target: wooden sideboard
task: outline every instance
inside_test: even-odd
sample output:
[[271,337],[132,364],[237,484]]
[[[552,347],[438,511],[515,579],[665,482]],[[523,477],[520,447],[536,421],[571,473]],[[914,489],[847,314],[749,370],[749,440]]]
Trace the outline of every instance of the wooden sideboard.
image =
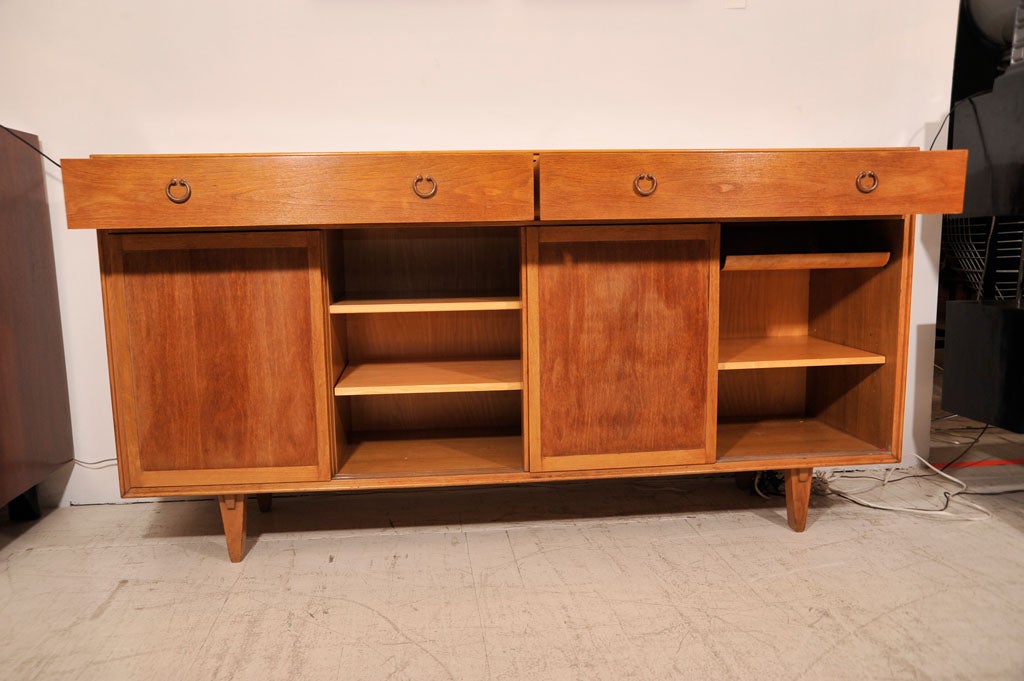
[[788,523],[799,532],[805,527],[813,467],[898,462],[902,437],[915,213],[958,213],[962,203],[967,153],[884,149],[849,150],[438,152],[286,155],[104,156],[63,161],[69,227],[98,230],[121,490],[124,496],[218,495],[232,561],[244,556],[246,496],[286,492],[423,487],[767,470],[785,471]]

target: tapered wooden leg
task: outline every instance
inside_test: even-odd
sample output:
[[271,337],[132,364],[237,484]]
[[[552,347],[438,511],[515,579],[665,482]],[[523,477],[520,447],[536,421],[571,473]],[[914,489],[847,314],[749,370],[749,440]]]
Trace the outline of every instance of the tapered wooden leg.
[[806,525],[813,472],[813,468],[785,469],[785,487],[788,525],[797,532],[804,532]]
[[218,497],[228,551],[231,562],[240,562],[244,556],[246,535],[245,494],[240,494],[234,495],[222,495]]
[[257,494],[256,497],[259,510],[263,513],[267,513],[271,511],[272,507],[272,494],[267,493],[265,494]]

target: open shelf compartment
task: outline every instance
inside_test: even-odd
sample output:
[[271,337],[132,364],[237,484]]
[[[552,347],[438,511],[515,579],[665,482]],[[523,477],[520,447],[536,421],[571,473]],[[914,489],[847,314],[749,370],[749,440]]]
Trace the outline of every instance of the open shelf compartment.
[[390,432],[353,433],[335,479],[348,478],[420,477],[490,473],[523,473],[523,437],[517,432],[434,431],[402,433]]
[[842,456],[885,454],[885,450],[814,418],[777,418],[742,422],[724,423],[718,424],[716,461],[723,462],[753,461],[768,458],[783,458],[798,457],[802,455],[819,456],[826,453]]
[[901,219],[868,220],[803,221],[722,225],[724,264],[719,281],[720,288],[717,461],[724,462],[811,458],[834,460],[891,460],[899,451],[905,356],[910,268],[908,223]]
[[525,465],[523,429],[522,302],[520,294],[521,229],[500,227],[461,228],[421,227],[344,229],[329,234],[328,265],[330,284],[336,451],[335,479],[399,479],[524,473]]

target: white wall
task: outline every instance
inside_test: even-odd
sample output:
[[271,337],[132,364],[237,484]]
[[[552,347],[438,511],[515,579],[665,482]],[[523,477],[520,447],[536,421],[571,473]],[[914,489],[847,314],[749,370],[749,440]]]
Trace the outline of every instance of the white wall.
[[[814,0],[438,0],[177,0],[173,2],[2,0],[0,10],[0,123],[38,133],[50,155],[75,158],[97,153],[309,151],[448,149],[825,147],[928,145],[923,129],[944,117],[949,95],[958,0],[861,0],[855,3]],[[95,234],[66,231],[59,171],[48,175],[77,457],[94,461],[114,454]],[[938,233],[934,225],[925,229],[916,270],[912,325],[929,333],[934,320]],[[65,503],[108,502],[118,498],[115,469],[91,470],[77,467],[49,487]],[[930,397],[930,338],[911,338],[929,356],[911,360],[909,452],[927,449],[927,411],[920,408]]]

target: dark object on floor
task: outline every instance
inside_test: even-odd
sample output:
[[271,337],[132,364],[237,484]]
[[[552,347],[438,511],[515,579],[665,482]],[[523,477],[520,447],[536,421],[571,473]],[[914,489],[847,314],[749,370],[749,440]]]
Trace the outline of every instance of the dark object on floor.
[[942,408],[950,412],[1019,433],[1024,432],[1024,310],[1011,303],[954,301],[947,303]]
[[37,487],[33,487],[10,501],[7,506],[8,514],[11,522],[25,522],[38,520],[41,516],[41,512],[38,499]]

